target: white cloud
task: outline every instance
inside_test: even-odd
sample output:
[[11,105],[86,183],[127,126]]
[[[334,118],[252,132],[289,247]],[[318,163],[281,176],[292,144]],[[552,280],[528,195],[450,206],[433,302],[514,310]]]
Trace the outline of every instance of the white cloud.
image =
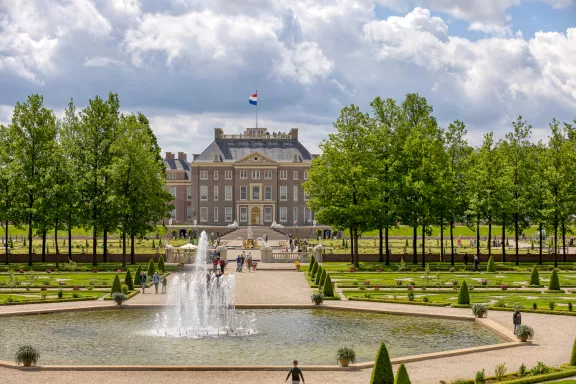
[[311,42],[304,42],[296,45],[293,49],[283,47],[281,55],[281,61],[276,64],[276,73],[281,76],[292,78],[302,84],[307,85],[312,83],[317,79],[324,79],[331,73],[334,63],[327,59],[322,52],[317,43]]
[[95,56],[91,57],[86,57],[84,61],[84,65],[87,67],[108,67],[112,66],[125,67],[125,64],[120,61],[106,57],[98,56]]

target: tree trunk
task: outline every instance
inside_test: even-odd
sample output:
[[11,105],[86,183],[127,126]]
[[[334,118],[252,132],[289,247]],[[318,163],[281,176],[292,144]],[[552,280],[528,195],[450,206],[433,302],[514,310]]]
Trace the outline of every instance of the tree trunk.
[[389,229],[387,226],[385,229],[385,242],[386,252],[385,265],[390,265],[390,257],[389,234]]
[[440,223],[440,261],[443,262],[444,262],[444,246],[443,227],[443,218],[441,218]]
[[93,230],[93,266],[96,266],[97,264],[97,233],[95,227]]
[[108,254],[107,247],[107,234],[108,236],[107,228],[104,229],[103,248],[103,262],[106,263],[107,261],[107,252]]
[[[539,225],[539,265],[541,265],[543,264],[542,259],[542,222],[540,222]],[[518,255],[517,253],[516,260],[516,265],[518,265]]]
[[353,230],[354,229],[350,228],[350,238],[351,242],[350,246],[350,250],[351,264],[354,264],[354,246],[355,242],[354,241]]
[[55,242],[56,260],[56,268],[58,268],[59,264],[59,257],[58,238],[58,219],[56,219],[55,232]]
[[355,227],[354,232],[354,239],[355,237],[354,246],[354,267],[358,269],[359,269],[359,265],[358,248],[358,231]]
[[422,258],[421,262],[422,268],[425,268],[425,262],[426,264],[425,257],[425,225],[422,225]]
[[29,215],[28,226],[28,236],[29,244],[28,242],[29,258],[28,265],[31,266],[33,265],[32,252],[33,249],[32,244],[32,235],[33,237],[32,228],[32,215]]
[[450,234],[451,252],[451,265],[453,268],[455,260],[454,254],[454,250],[453,233],[453,224],[451,221],[450,226]]
[[135,260],[134,243],[134,235],[132,235],[130,236],[131,244],[131,250],[130,252],[131,264],[135,264]]
[[502,261],[503,263],[506,262],[506,247],[505,249],[506,243],[506,231],[505,233],[506,228],[505,221],[505,217],[503,222],[502,229]]
[[557,222],[555,222],[554,227],[554,267],[556,268],[558,267],[557,254],[557,238],[558,226]]
[[124,229],[122,232],[122,267],[125,268],[126,266],[126,232]]
[[418,264],[417,255],[417,224],[415,224],[413,228],[413,264]]
[[565,224],[563,221],[562,226],[562,238],[563,256],[563,263],[565,263],[567,262],[566,249],[566,235]]
[[383,229],[381,228],[379,228],[379,260],[378,260],[381,264],[384,260],[383,249]]
[[476,244],[476,248],[478,259],[480,256],[480,230],[479,226],[480,222],[480,218],[481,217],[477,216],[477,223]]
[[43,229],[42,232],[42,254],[41,259],[44,264],[46,261],[46,238],[47,232],[46,234],[46,229]]
[[[518,219],[518,215],[515,215],[515,224],[514,222],[515,228],[515,265],[519,266],[519,238]],[[540,244],[540,260],[539,264],[541,264],[541,241]],[[541,228],[541,223],[540,225],[540,230]]]
[[69,260],[72,260],[72,232],[71,217],[71,213],[69,217],[68,230],[68,252]]
[[488,257],[492,256],[491,255],[491,245],[492,233],[491,235],[492,229],[492,224],[491,215],[488,220],[489,220],[488,238],[487,246],[488,252]]
[[5,232],[5,264],[8,265],[9,263],[9,246],[8,242],[9,236],[9,224],[8,219],[5,224],[6,231]]

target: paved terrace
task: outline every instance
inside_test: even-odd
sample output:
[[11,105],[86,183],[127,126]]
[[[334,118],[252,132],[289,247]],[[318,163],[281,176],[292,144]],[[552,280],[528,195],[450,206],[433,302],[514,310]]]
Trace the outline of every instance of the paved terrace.
[[[507,349],[483,352],[410,363],[406,365],[413,384],[429,384],[461,378],[472,378],[477,370],[485,369],[490,375],[497,364],[504,362],[510,371],[516,370],[523,363],[530,367],[541,361],[549,365],[558,365],[568,361],[576,332],[576,319],[572,317],[524,313],[523,322],[532,326],[536,335],[533,344]],[[286,374],[282,372],[250,372],[246,371],[224,372],[180,372],[64,371],[24,371],[0,367],[0,375],[3,383],[105,383],[148,382],[172,384],[177,383],[237,383],[266,384],[284,381]],[[303,275],[292,270],[267,271],[263,270],[252,273],[237,274],[237,304],[309,304],[310,291]],[[340,306],[386,310],[397,310],[406,312],[470,316],[470,309],[428,307],[409,305],[346,301],[328,302],[327,306]],[[367,384],[372,370],[312,372],[303,370],[307,383]],[[0,314],[33,310],[47,310],[66,307],[114,306],[108,301],[43,304],[0,307]],[[136,296],[126,305],[164,304],[167,297],[163,295],[146,294]],[[491,311],[488,318],[511,330],[512,313]],[[286,351],[287,370],[292,359],[297,358]]]

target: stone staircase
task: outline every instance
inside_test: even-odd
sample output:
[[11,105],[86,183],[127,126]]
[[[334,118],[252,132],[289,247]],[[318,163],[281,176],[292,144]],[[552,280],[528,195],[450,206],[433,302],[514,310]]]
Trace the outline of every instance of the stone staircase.
[[[251,227],[253,234],[253,239],[264,238],[264,234],[268,236],[268,241],[279,241],[285,239],[285,235],[281,233],[277,232],[272,229],[268,227]],[[230,241],[240,237],[247,240],[247,227],[241,227],[221,237],[221,240],[226,241]]]

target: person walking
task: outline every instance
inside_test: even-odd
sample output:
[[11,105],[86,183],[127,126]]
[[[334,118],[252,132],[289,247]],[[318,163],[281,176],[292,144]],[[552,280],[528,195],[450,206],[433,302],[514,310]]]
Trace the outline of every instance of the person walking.
[[250,252],[248,252],[246,260],[247,268],[248,266],[249,273],[251,272],[252,264],[252,256]]
[[219,263],[219,259],[217,255],[216,254],[213,258],[213,273],[216,274],[218,267]]
[[293,362],[293,366],[290,370],[286,378],[285,382],[287,382],[291,375],[292,377],[292,384],[300,384],[300,377],[302,380],[302,384],[305,384],[305,381],[302,372],[300,368],[298,368],[298,362],[299,361],[295,360]]
[[160,277],[158,273],[159,272],[154,272],[152,279],[152,281],[155,287],[155,294],[158,294],[158,286],[160,282]]
[[467,266],[468,260],[468,256],[467,252],[466,252],[463,258],[463,259],[465,266]]
[[226,260],[224,258],[220,258],[219,261],[220,268],[221,274],[225,274],[224,273],[226,262]]
[[517,327],[521,325],[521,314],[519,309],[517,308],[516,308],[513,314],[513,317],[514,331],[516,331]]
[[241,257],[240,272],[243,272],[243,266],[245,262],[246,256],[245,251],[242,251]]
[[140,279],[141,285],[142,294],[145,294],[145,291],[147,279],[146,273],[145,275],[144,271],[141,271],[140,275]]
[[474,255],[473,264],[473,271],[480,271],[479,264],[479,259],[478,255]]
[[236,259],[237,267],[236,272],[241,272],[241,267],[242,259],[240,254],[238,254]]
[[165,274],[162,278],[161,282],[162,284],[162,294],[166,294],[167,282],[167,278]]

